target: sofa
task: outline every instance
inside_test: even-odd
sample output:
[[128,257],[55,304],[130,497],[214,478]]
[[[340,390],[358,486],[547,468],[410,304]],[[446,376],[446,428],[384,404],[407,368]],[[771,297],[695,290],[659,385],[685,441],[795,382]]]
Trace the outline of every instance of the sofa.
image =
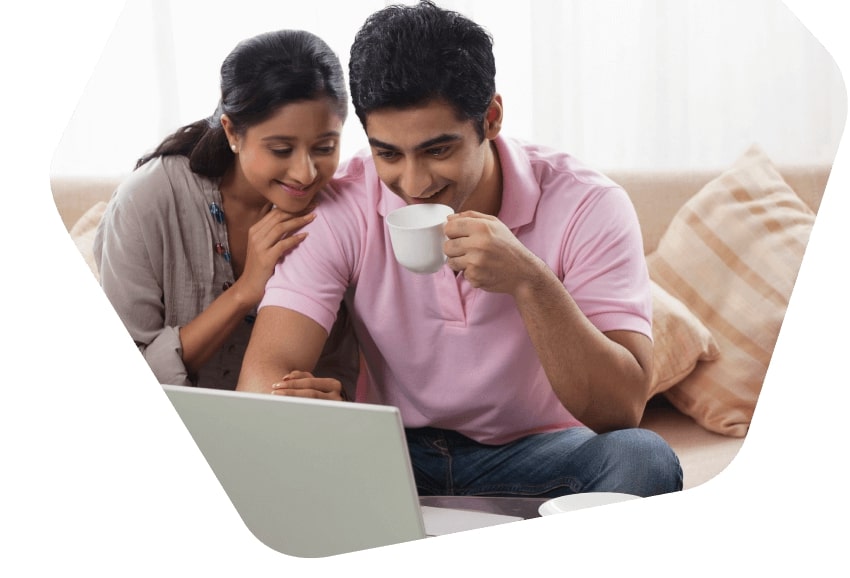
[[[610,170],[604,172],[630,194],[640,222],[653,291],[654,376],[641,425],[664,437],[678,455],[683,468],[685,490],[707,482],[730,464],[744,442],[772,352],[829,174],[830,165],[777,167],[758,145],[751,146],[733,165],[715,170]],[[120,177],[54,177],[50,180],[54,199],[63,222],[93,274],[97,274],[91,251],[95,228]]]

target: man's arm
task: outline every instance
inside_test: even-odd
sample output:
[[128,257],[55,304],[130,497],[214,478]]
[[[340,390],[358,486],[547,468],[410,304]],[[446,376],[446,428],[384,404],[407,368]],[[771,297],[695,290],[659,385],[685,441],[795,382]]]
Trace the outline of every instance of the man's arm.
[[238,391],[269,393],[338,400],[342,399],[340,381],[328,378],[314,378],[309,372],[315,367],[328,336],[323,327],[309,317],[286,308],[266,305],[259,310],[244,358],[237,387]]
[[562,283],[546,264],[518,241],[508,228],[495,217],[472,212],[449,216],[446,233],[450,240],[444,246],[453,270],[462,270],[469,283],[484,290],[512,294],[549,381],[562,404],[578,419],[593,430],[601,432],[637,426],[643,413],[652,369],[652,344],[648,337],[632,331],[600,332],[586,317]]
[[652,342],[646,335],[630,331],[613,331],[602,333],[588,320],[560,281],[543,262],[537,262],[539,272],[522,278],[513,294],[519,311],[553,389],[564,406],[578,419],[595,431],[601,432],[638,426],[643,413],[652,371]]

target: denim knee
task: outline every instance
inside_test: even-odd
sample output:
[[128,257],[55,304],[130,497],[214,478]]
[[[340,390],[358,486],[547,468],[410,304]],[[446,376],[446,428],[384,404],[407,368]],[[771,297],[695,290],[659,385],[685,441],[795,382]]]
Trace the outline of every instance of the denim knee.
[[679,491],[683,488],[683,472],[678,457],[666,441],[656,433],[646,429],[635,428],[602,434],[618,441],[608,446],[617,448],[618,455],[616,459],[627,470],[620,474],[627,477],[632,488],[629,493],[646,496]]

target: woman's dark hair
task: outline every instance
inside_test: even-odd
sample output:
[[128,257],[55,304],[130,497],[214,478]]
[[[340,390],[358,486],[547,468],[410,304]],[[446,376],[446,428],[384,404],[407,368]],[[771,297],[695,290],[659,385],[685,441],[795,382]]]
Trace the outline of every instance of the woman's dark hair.
[[136,169],[155,157],[174,155],[188,156],[191,170],[207,177],[222,177],[234,158],[221,123],[221,114],[227,114],[237,134],[243,134],[248,128],[266,120],[281,106],[295,102],[326,96],[335,102],[337,115],[344,121],[348,110],[348,97],[342,68],[337,56],[323,40],[309,32],[297,30],[283,30],[262,34],[240,42],[222,63],[220,80],[221,96],[218,107],[212,116],[185,126],[164,139],[156,149],[138,160]]
[[414,5],[392,5],[372,14],[357,33],[350,52],[349,77],[351,94],[355,112],[365,130],[367,114],[380,108],[407,108],[435,99],[443,99],[452,105],[461,120],[473,120],[480,137],[484,139],[483,126],[484,116],[495,92],[495,62],[490,34],[480,26],[457,12],[441,9],[428,0]]

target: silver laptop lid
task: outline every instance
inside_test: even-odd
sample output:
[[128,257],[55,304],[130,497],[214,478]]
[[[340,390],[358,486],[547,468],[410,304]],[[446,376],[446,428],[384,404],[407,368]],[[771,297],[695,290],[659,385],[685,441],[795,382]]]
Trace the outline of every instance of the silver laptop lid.
[[167,385],[163,388],[246,525],[261,542],[282,553],[303,557],[326,556],[397,543],[426,536],[399,412],[395,407],[315,400]]

